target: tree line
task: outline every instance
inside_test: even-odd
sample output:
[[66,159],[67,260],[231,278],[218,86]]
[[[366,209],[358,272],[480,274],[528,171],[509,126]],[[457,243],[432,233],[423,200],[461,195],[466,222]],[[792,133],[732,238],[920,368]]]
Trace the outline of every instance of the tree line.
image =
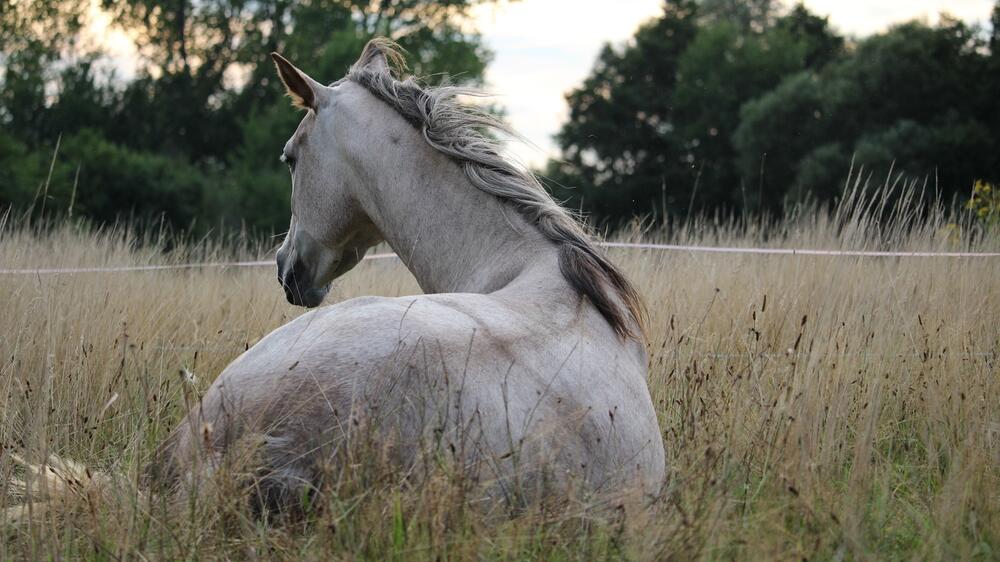
[[[852,165],[876,177],[930,178],[929,189],[946,198],[967,194],[976,180],[1000,180],[1000,50],[1000,1],[986,30],[944,17],[936,26],[912,21],[860,40],[844,37],[802,6],[786,7],[770,0],[667,0],[661,16],[643,24],[628,43],[604,47],[587,79],[567,96],[571,115],[556,137],[562,153],[542,170],[556,196],[610,224],[638,215],[675,216],[705,212],[780,212],[793,202],[835,200]],[[156,220],[198,231],[244,225],[258,231],[279,231],[288,223],[289,179],[277,153],[299,118],[283,97],[267,53],[279,50],[315,77],[340,78],[370,36],[394,36],[408,51],[413,72],[433,82],[480,84],[491,54],[474,28],[471,9],[497,0],[101,0],[99,4],[129,36],[140,54],[135,76],[127,81],[114,74],[100,51],[85,46],[89,0],[4,0],[0,8],[0,207],[34,215],[70,213],[104,223],[122,219]]]
[[268,53],[277,50],[316,78],[335,79],[342,76],[371,36],[394,36],[408,52],[412,71],[437,81],[479,83],[490,56],[479,35],[466,29],[471,8],[493,0],[254,0],[101,0],[100,5],[135,42],[139,58],[136,76],[128,81],[107,72],[107,58],[83,45],[89,0],[5,1],[0,26],[0,207],[11,206],[17,212],[68,212],[104,223],[126,218],[138,222],[157,221],[194,231],[245,226],[262,231],[279,231],[288,226],[290,185],[287,168],[278,161],[281,148],[301,117],[286,99]]
[[936,26],[914,21],[898,24],[882,33],[855,41],[836,32],[827,21],[799,5],[786,9],[771,0],[674,0],[666,3],[663,16],[642,26],[626,46],[605,46],[586,81],[567,96],[571,116],[556,138],[563,154],[545,169],[555,191],[572,206],[587,210],[598,219],[620,221],[636,215],[681,216],[691,213],[779,213],[801,202],[831,202],[841,194],[850,171],[873,183],[917,182],[927,195],[947,202],[969,196],[977,179],[995,182],[1000,175],[1000,1],[994,6],[989,28],[974,27],[944,15]]

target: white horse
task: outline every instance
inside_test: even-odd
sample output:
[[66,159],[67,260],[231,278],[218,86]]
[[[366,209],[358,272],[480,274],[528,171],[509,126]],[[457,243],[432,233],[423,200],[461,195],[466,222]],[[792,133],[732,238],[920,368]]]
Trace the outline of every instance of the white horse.
[[322,466],[366,427],[404,471],[422,463],[429,447],[444,451],[495,495],[510,498],[525,491],[532,498],[558,484],[595,491],[658,490],[664,477],[664,447],[645,378],[647,369],[640,299],[630,283],[593,245],[573,218],[551,199],[533,176],[503,158],[488,131],[500,126],[492,117],[456,102],[454,87],[429,88],[395,77],[402,60],[393,42],[379,38],[370,42],[347,76],[329,86],[321,85],[275,53],[273,57],[289,96],[306,114],[281,154],[292,176],[292,215],[289,231],[277,254],[278,277],[290,303],[315,308],[324,299],[331,281],[352,269],[375,243],[388,242],[427,294],[397,298],[361,297],[311,311],[271,333],[228,366],[163,447],[160,473],[183,481],[206,451],[217,461],[243,437],[256,435],[266,469],[259,483],[266,501],[281,506],[322,480]]

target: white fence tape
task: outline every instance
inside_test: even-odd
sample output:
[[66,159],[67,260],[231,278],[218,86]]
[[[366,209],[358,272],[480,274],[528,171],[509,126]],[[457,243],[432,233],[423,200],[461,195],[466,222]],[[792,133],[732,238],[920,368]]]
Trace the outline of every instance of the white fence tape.
[[[600,245],[609,248],[621,248],[659,250],[698,253],[746,254],[769,255],[813,256],[950,258],[1000,258],[1000,252],[927,252],[844,250],[720,247],[641,243],[606,242]],[[0,268],[0,274],[13,274],[36,275],[90,273],[127,272],[194,269],[205,268],[236,268],[274,266],[274,259],[261,261],[213,262],[155,265],[61,268]],[[364,260],[394,259],[398,257],[394,253],[381,253],[365,256]]]
[[[208,262],[176,264],[154,265],[122,266],[94,267],[68,268],[0,269],[0,274],[30,274],[28,275],[91,273],[124,272],[132,272],[213,268],[237,268],[275,266],[274,259],[259,261]],[[383,253],[365,256],[364,260],[375,259],[388,259],[397,258],[396,254],[390,253]]]
[[608,242],[600,245],[611,248],[630,248],[712,253],[745,254],[831,256],[868,257],[940,257],[957,258],[980,257],[1000,257],[1000,252],[928,252],[846,250],[795,249],[773,248],[713,247],[642,243],[624,243]]

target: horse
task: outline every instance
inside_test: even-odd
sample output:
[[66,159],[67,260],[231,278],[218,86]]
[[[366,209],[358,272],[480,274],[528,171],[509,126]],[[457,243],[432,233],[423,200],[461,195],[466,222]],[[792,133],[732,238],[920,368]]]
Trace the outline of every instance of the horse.
[[[193,474],[214,469],[239,444],[252,436],[264,467],[256,484],[265,506],[285,508],[321,483],[326,465],[362,434],[371,436],[402,472],[426,462],[429,446],[446,451],[489,496],[508,500],[551,493],[559,485],[592,492],[657,494],[666,472],[663,441],[648,388],[643,305],[633,285],[598,249],[579,222],[551,198],[534,175],[504,156],[496,131],[510,131],[496,118],[458,99],[469,91],[453,86],[427,87],[405,73],[403,54],[394,42],[378,37],[370,41],[343,78],[325,87],[275,52],[271,55],[291,102],[305,114],[280,154],[291,174],[291,216],[289,229],[276,254],[278,281],[290,303],[312,309],[270,333],[227,366],[161,447],[155,472],[168,482],[191,482]],[[362,297],[319,308],[333,280],[353,269],[373,246],[387,242],[415,278],[424,294],[396,298]]]

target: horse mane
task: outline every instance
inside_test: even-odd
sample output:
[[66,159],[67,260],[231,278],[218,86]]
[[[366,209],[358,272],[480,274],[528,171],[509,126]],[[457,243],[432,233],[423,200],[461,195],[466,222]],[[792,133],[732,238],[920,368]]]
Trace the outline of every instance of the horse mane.
[[[428,144],[460,165],[470,181],[475,187],[508,203],[558,247],[561,273],[580,295],[586,296],[619,335],[641,341],[645,338],[646,313],[641,297],[630,281],[593,243],[580,223],[551,197],[534,174],[521,168],[502,155],[500,142],[489,133],[496,132],[519,136],[500,120],[478,108],[458,102],[457,95],[482,96],[478,91],[452,86],[429,87],[420,85],[412,76],[400,81],[396,75],[406,70],[402,49],[388,38],[375,38],[368,43],[358,61],[349,69],[346,79],[359,84],[396,111],[420,132]],[[376,63],[381,57],[386,64]]]

